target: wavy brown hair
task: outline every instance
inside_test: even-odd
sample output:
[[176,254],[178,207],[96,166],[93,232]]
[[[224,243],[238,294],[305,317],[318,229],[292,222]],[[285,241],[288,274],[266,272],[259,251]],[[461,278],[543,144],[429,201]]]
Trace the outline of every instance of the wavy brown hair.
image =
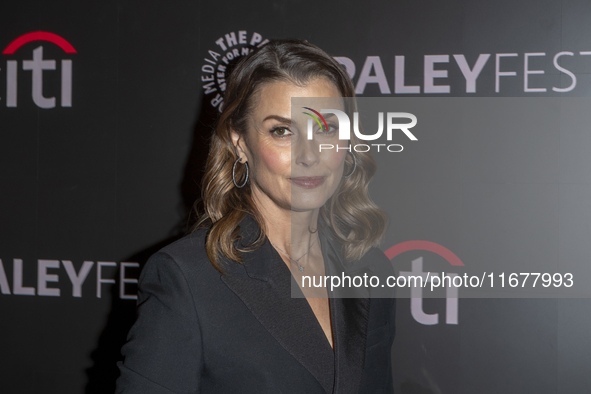
[[[254,106],[261,87],[266,83],[282,81],[304,86],[313,79],[324,78],[332,82],[343,97],[355,97],[354,87],[351,80],[341,65],[318,47],[302,40],[288,39],[284,40],[273,40],[261,48],[249,54],[238,63],[227,79],[227,87],[224,97],[224,106],[211,139],[202,186],[202,209],[198,209],[199,220],[193,229],[206,228],[208,232],[206,243],[207,254],[214,267],[224,273],[221,263],[222,257],[241,263],[242,259],[240,253],[251,251],[261,246],[265,240],[265,224],[253,201],[249,182],[244,188],[236,188],[233,181],[233,166],[238,157],[231,136],[231,129],[243,135],[247,132],[249,116]],[[357,164],[355,169],[352,155],[346,155],[344,174],[354,173],[348,178],[343,178],[335,193],[320,209],[320,216],[332,232],[334,237],[342,246],[343,257],[348,260],[358,260],[373,246],[380,241],[385,231],[387,219],[385,214],[369,198],[368,185],[376,170],[376,164],[371,152],[353,152]],[[261,231],[256,239],[245,248],[240,249],[236,242],[240,239],[239,225],[246,214],[252,215],[259,225]],[[345,110],[349,115],[356,110],[355,100],[345,100]],[[236,181],[241,183],[245,176],[243,164],[236,168]],[[359,143],[357,136],[352,136],[351,144]]]

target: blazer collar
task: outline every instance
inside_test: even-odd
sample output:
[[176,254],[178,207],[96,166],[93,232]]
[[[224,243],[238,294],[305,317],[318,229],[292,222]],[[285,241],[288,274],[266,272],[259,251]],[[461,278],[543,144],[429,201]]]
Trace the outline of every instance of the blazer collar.
[[[241,253],[243,258],[243,265],[226,261],[226,274],[221,277],[223,282],[240,298],[268,332],[299,362],[315,377],[327,393],[358,393],[363,370],[369,311],[369,298],[331,298],[330,303],[334,348],[334,353],[313,312],[294,279],[290,271],[270,242],[266,239],[264,244],[254,251]],[[321,231],[320,236],[321,246],[327,272],[350,271],[351,267],[344,263],[339,245],[327,231]],[[260,230],[256,220],[247,214],[240,224],[241,240],[238,245],[244,247],[257,238]]]

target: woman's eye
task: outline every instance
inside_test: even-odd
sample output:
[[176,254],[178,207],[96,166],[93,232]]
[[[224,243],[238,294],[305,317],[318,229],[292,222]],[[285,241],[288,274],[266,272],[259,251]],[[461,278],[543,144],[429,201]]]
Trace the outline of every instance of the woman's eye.
[[328,130],[327,130],[323,127],[321,131],[321,132],[330,134],[333,133],[339,129],[334,125],[332,124],[327,124],[328,128]]
[[278,136],[282,136],[281,137],[290,135],[291,133],[289,129],[285,127],[277,127],[272,130],[272,134],[273,133]]

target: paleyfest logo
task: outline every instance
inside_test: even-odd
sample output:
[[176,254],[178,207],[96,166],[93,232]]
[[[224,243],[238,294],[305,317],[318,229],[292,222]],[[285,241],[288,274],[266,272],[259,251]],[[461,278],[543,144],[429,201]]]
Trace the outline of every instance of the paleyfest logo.
[[[6,62],[6,107],[17,107],[18,99],[17,95],[18,89],[19,60],[10,58],[22,47],[29,43],[39,41],[48,42],[57,45],[67,54],[75,54],[77,53],[73,46],[66,40],[60,36],[53,33],[41,31],[35,31],[20,36],[15,39],[3,50],[2,54],[10,57]],[[40,45],[32,50],[32,59],[28,59],[22,60],[22,70],[26,72],[30,71],[32,80],[32,90],[31,94],[33,102],[40,108],[48,109],[56,107],[56,99],[54,96],[48,97],[44,97],[44,71],[51,71],[56,70],[56,60],[52,59],[45,59],[43,53],[44,45]],[[72,59],[62,59],[60,63],[61,79],[61,88],[60,103],[61,107],[72,107]]]
[[[356,137],[364,141],[374,141],[380,138],[384,132],[384,118],[386,118],[386,136],[388,141],[391,141],[395,130],[400,131],[413,142],[418,140],[409,129],[413,128],[417,123],[417,117],[411,113],[401,112],[387,112],[385,117],[383,112],[378,112],[378,130],[373,134],[365,134],[361,133],[359,125],[359,113],[354,111],[353,130]],[[322,114],[328,114],[332,117],[336,117],[338,122],[339,140],[351,140],[351,122],[348,115],[344,111],[333,109],[323,109],[317,111],[309,107],[302,107],[310,112],[302,112],[311,117],[307,123],[307,139],[312,141],[314,133],[314,122],[325,132],[329,130],[327,122],[325,118]],[[382,147],[385,151],[392,152],[401,152],[404,147],[400,144],[386,144],[373,143],[369,144],[357,144],[343,148],[333,144],[319,144],[319,151],[337,149],[360,152],[366,152],[373,150],[380,152]],[[407,119],[409,122],[400,123],[394,119]]]
[[[399,54],[392,59],[391,55],[373,54],[364,58],[352,58],[345,56],[334,56],[335,60],[343,66],[354,83],[356,95],[364,95],[368,86],[377,86],[381,95],[395,96],[414,95],[453,95],[461,93],[474,94],[503,94],[508,89],[513,92],[517,88],[525,93],[536,95],[553,92],[566,93],[573,91],[577,85],[577,77],[568,64],[574,61],[580,62],[591,57],[591,50],[575,51],[565,50],[556,53],[532,52],[471,53],[467,54],[422,54],[410,56]],[[210,51],[205,60],[208,64],[204,64],[202,79],[206,95],[214,95],[209,99],[212,106],[221,110],[226,72],[223,57],[229,60],[248,53],[252,49],[263,45],[269,40],[263,40],[261,34],[239,31],[226,34],[215,41],[219,48]],[[451,69],[460,70],[461,78],[449,78]],[[408,69],[416,69],[420,70],[419,75],[406,75]],[[393,63],[393,70],[383,66]],[[560,74],[560,78],[552,77]],[[223,66],[218,70],[217,65]]]
[[219,38],[214,42],[218,47],[214,50],[208,50],[208,56],[204,58],[205,63],[201,68],[202,74],[201,79],[203,83],[204,94],[210,102],[211,106],[218,109],[221,114],[223,107],[223,97],[226,87],[226,78],[229,65],[238,58],[247,55],[255,49],[264,45],[270,40],[263,39],[262,35],[256,32],[249,32],[245,30],[238,30],[240,31],[227,33]]

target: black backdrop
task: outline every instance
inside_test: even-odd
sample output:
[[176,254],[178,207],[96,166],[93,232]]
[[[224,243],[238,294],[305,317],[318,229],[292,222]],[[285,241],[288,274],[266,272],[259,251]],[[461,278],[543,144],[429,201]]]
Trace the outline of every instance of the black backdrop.
[[[0,393],[47,393],[112,392],[118,373],[115,363],[134,317],[134,281],[148,256],[187,230],[188,213],[196,197],[212,122],[218,110],[224,75],[212,77],[212,68],[267,38],[295,37],[309,40],[356,69],[353,78],[361,96],[396,96],[395,56],[405,56],[405,85],[421,87],[418,96],[425,96],[424,55],[449,55],[449,63],[435,67],[448,70],[447,79],[435,83],[449,85],[451,91],[437,96],[576,96],[588,96],[591,89],[591,24],[591,2],[570,0],[490,1],[486,0],[326,2],[306,1],[102,1],[98,2],[6,0],[0,4],[0,46],[3,50],[21,36],[37,38],[0,58]],[[398,333],[393,350],[395,386],[399,393],[591,393],[589,338],[590,300],[462,300],[459,324],[422,325],[412,318],[408,300],[399,300]],[[466,92],[466,82],[452,55],[462,53],[472,67],[480,54],[492,54],[479,75],[475,92]],[[498,93],[495,88],[495,53],[516,54],[502,58],[502,71],[515,71],[515,76],[502,76]],[[24,36],[37,31],[53,33],[71,43],[76,53],[68,53],[46,36]],[[530,69],[545,72],[529,75],[529,86],[547,91],[526,91],[524,84],[525,53],[545,53],[529,57]],[[62,103],[67,93],[64,59],[72,61],[71,107]],[[54,108],[40,108],[33,92],[40,81],[42,98],[56,97]],[[55,66],[40,61],[27,70],[37,48],[41,47],[43,60],[55,60]],[[564,50],[559,63],[576,76],[576,84],[572,87],[572,77],[555,66],[552,58]],[[443,310],[443,300],[425,300],[425,310]],[[76,277],[82,282],[79,295],[74,292]],[[359,84],[360,76],[369,76],[367,85]],[[363,73],[366,62],[374,64]]]

